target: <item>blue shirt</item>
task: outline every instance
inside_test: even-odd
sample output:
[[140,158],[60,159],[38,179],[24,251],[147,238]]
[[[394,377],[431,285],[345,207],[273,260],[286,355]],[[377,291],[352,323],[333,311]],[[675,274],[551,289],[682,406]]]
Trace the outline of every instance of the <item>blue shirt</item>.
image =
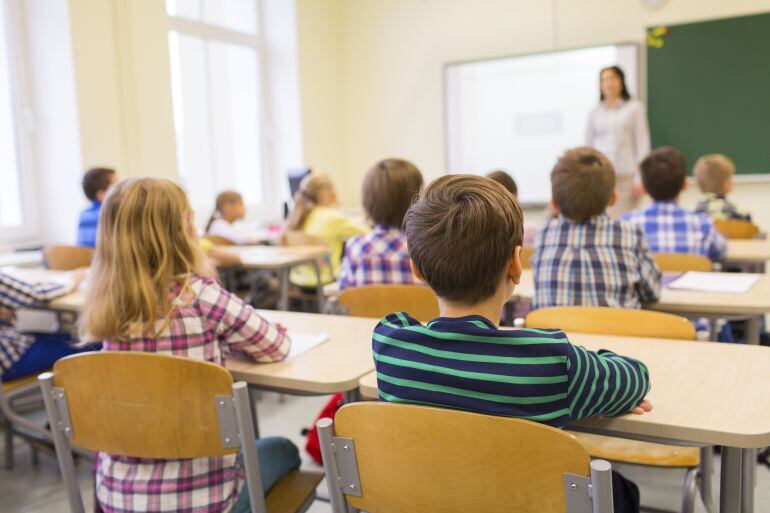
[[727,242],[724,236],[717,231],[708,215],[687,210],[672,201],[656,201],[650,207],[629,213],[623,218],[643,228],[650,249],[656,253],[684,253],[695,254],[707,257],[713,261],[719,261],[725,258],[727,250]]
[[99,215],[101,206],[101,202],[94,200],[89,208],[84,209],[80,214],[77,237],[77,246],[95,247],[96,243],[96,237]]
[[522,418],[561,428],[572,421],[601,414],[616,415],[629,412],[646,396],[650,386],[648,371],[644,363],[606,351],[593,352],[571,344],[562,331],[537,329],[500,329],[483,317],[438,318],[425,325],[403,313],[394,313],[381,320],[373,332],[373,348],[380,400],[436,406]]

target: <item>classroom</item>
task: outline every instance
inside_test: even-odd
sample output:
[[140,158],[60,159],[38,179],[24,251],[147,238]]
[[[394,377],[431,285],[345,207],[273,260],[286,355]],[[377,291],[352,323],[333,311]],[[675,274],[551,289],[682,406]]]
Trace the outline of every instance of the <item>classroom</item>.
[[0,0],[0,513],[203,513],[638,513],[770,513],[770,96],[770,0]]

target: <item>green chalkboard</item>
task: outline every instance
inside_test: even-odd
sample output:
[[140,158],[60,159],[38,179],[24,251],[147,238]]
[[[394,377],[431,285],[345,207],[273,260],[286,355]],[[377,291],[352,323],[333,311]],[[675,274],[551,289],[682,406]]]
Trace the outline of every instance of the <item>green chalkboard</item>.
[[676,146],[684,152],[690,166],[703,154],[717,152],[726,154],[734,160],[739,174],[770,174],[770,13],[742,17],[676,25],[647,28],[648,110],[653,147],[668,145]]

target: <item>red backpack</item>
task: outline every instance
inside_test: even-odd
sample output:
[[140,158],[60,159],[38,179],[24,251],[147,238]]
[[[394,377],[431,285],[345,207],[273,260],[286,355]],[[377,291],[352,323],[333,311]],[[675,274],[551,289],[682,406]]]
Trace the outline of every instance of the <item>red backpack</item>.
[[[317,428],[314,422],[311,428],[307,430],[308,437],[305,448],[310,455],[317,463],[322,464],[322,458]],[[316,421],[322,418],[327,418],[334,419],[337,410],[343,406],[343,394],[335,394],[324,407],[316,418]]]

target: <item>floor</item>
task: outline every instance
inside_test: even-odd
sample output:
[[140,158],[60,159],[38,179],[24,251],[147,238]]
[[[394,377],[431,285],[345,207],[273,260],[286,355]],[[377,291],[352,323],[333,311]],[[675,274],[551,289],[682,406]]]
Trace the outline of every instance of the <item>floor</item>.
[[[12,472],[0,470],[0,510],[4,513],[61,513],[67,511],[66,497],[59,476],[55,460],[42,454],[38,466],[32,466],[29,451],[23,443],[16,443],[16,466]],[[301,449],[304,445],[304,438],[301,434],[301,428],[310,425],[328,397],[284,397],[282,402],[276,394],[264,393],[259,404],[260,424],[263,436],[282,435],[292,439]],[[645,468],[614,466],[640,486],[643,504],[650,507],[675,511],[679,509],[681,489],[684,472],[675,470],[654,470]],[[757,485],[755,499],[755,512],[760,513],[770,513],[770,470],[764,466],[759,466],[757,474]],[[81,462],[78,467],[81,478],[81,487],[88,512],[92,510],[92,488],[91,467],[88,462]],[[331,513],[328,503],[317,501],[309,511],[313,513]],[[319,468],[302,450],[303,456],[303,465],[308,468]],[[719,461],[716,455],[714,485],[718,491]],[[698,502],[695,512],[705,513],[705,508]],[[319,490],[319,495],[327,496],[323,482]],[[0,462],[2,459],[2,447],[0,447]]]

